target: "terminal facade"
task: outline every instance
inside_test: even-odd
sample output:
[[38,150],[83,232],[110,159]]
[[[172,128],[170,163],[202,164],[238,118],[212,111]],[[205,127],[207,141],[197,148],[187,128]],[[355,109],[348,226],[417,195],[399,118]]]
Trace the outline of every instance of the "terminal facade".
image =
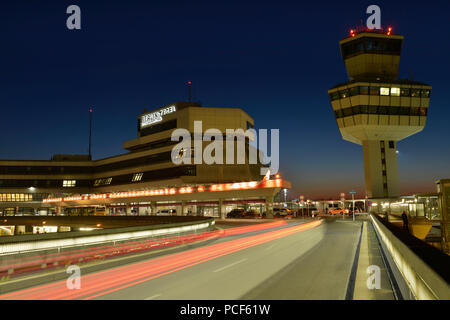
[[[144,111],[137,119],[137,138],[123,143],[126,153],[102,159],[92,160],[86,155],[54,155],[51,160],[0,160],[0,210],[3,215],[21,214],[50,213],[62,214],[66,213],[81,214],[101,212],[96,207],[104,207],[106,214],[155,214],[162,211],[180,215],[187,214],[198,215],[225,216],[226,212],[237,206],[252,207],[255,211],[266,212],[266,203],[272,203],[274,195],[282,188],[289,187],[289,182],[278,179],[277,185],[265,183],[262,188],[261,164],[249,164],[248,155],[251,148],[250,137],[245,137],[246,160],[244,164],[183,164],[177,165],[172,162],[171,151],[178,141],[171,141],[172,131],[178,128],[187,129],[190,133],[194,133],[194,121],[202,121],[202,129],[216,128],[225,133],[225,129],[241,129],[246,130],[254,127],[254,120],[246,112],[239,108],[204,107],[194,102],[176,102],[149,112]],[[96,198],[95,194],[107,195],[115,193],[140,192],[155,190],[178,190],[182,188],[208,188],[213,185],[224,186],[223,194],[206,190],[201,194],[154,194],[141,197]],[[66,201],[47,201],[50,199],[66,199]],[[72,200],[67,199],[82,199],[83,196],[90,201]],[[225,187],[234,183],[234,187]]]

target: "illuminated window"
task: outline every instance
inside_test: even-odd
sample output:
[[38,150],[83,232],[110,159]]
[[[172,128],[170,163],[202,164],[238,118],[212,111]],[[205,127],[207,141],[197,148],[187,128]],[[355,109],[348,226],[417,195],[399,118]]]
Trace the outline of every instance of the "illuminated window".
[[33,195],[31,194],[0,194],[0,202],[7,202],[18,201],[22,202],[27,201],[32,201],[33,199]]
[[94,186],[107,185],[111,184],[112,180],[112,178],[104,178],[100,179],[96,179],[94,183]]
[[391,95],[394,96],[400,96],[400,88],[391,88]]
[[390,90],[389,88],[381,87],[380,90],[380,95],[385,96],[389,96]]
[[137,173],[133,175],[132,182],[134,182],[141,181],[142,179],[143,173]]
[[75,187],[76,183],[76,180],[63,180],[63,187]]

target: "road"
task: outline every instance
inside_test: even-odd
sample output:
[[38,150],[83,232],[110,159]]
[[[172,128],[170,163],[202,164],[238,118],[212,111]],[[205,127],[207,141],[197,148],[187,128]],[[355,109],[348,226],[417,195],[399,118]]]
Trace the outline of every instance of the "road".
[[209,242],[204,246],[111,269],[81,276],[81,290],[68,290],[65,280],[1,296],[0,299],[10,298],[17,299],[127,299],[152,300],[241,299],[345,299],[361,229],[361,222],[343,221],[339,219],[326,219],[320,224],[302,225],[298,222],[290,222],[286,228],[269,229],[255,235],[241,234],[234,236],[228,241],[224,238]]

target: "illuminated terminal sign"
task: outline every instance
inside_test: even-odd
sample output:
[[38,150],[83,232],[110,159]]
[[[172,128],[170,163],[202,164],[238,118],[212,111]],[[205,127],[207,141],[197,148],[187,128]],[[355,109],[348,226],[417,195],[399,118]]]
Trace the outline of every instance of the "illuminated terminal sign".
[[144,115],[141,118],[141,128],[147,126],[157,123],[162,121],[164,115],[170,114],[176,111],[176,109],[175,105],[171,106],[155,112]]

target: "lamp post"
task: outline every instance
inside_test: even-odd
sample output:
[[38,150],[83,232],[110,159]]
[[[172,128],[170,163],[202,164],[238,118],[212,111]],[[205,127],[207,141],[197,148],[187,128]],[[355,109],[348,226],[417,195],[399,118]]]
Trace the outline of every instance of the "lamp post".
[[345,193],[341,193],[340,195],[342,203],[343,203],[343,213],[342,211],[343,215],[343,219],[345,219]]
[[353,191],[348,192],[352,195],[352,209],[353,217],[353,221],[355,221],[355,212],[354,214],[355,207],[354,196],[356,193],[356,192],[352,190]]

